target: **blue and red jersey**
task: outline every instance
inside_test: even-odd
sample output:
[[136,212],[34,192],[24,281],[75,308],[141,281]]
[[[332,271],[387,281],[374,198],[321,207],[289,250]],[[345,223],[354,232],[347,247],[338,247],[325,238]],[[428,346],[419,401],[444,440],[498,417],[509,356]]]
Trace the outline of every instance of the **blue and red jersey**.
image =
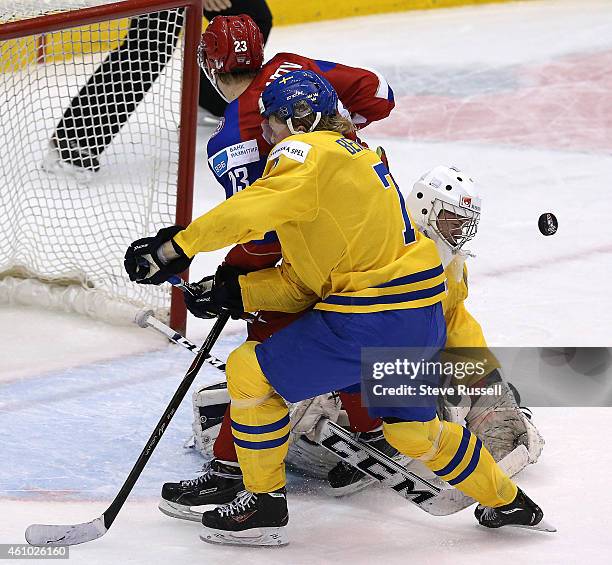
[[334,87],[344,107],[350,114],[356,126],[361,129],[372,122],[386,118],[394,107],[393,92],[383,77],[376,72],[325,61],[315,60],[289,53],[279,53],[264,65],[245,92],[229,104],[221,121],[209,141],[207,149],[209,165],[214,175],[225,190],[227,199],[262,176],[268,154],[273,146],[263,137],[262,120],[259,109],[259,98],[266,85],[284,74],[300,69],[313,71],[326,77]]

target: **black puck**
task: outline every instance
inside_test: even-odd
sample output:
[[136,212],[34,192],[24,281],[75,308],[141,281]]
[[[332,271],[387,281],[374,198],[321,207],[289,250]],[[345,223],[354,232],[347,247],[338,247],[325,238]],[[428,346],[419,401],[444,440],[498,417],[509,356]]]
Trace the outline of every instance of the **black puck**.
[[543,213],[539,218],[538,222],[538,226],[541,233],[546,236],[554,235],[558,228],[558,223],[557,219],[554,214],[550,213]]

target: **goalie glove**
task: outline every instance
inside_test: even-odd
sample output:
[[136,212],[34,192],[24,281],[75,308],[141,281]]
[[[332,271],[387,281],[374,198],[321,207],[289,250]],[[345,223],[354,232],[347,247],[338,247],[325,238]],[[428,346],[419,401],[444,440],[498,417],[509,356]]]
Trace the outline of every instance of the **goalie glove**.
[[467,428],[481,439],[496,461],[500,460],[519,445],[523,445],[527,448],[529,456],[529,463],[536,463],[545,443],[543,438],[525,411],[518,406],[513,388],[501,376],[497,369],[489,375],[489,385],[498,384],[501,390],[501,395],[482,395],[473,400],[471,407],[465,418]]
[[175,225],[158,230],[157,236],[138,239],[129,246],[124,257],[124,267],[131,280],[141,284],[149,284],[158,285],[168,280],[171,276],[180,274],[188,268],[192,260],[186,256],[182,250],[172,239],[176,235],[185,228]]
[[228,311],[234,319],[240,318],[244,313],[240,286],[238,280],[239,276],[245,274],[243,270],[227,265],[221,265],[214,276],[207,276],[197,283],[189,285],[194,294],[185,293],[184,297],[186,306],[190,313],[197,317],[206,319],[216,317],[222,311]]

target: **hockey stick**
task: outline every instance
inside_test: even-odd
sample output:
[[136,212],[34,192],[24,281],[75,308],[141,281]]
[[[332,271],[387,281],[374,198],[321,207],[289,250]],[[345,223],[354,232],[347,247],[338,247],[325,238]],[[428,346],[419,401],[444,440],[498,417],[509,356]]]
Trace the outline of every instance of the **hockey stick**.
[[226,313],[222,313],[218,318],[204,343],[198,352],[135,464],[114,500],[101,516],[89,522],[70,525],[55,525],[33,524],[28,527],[25,534],[26,540],[30,545],[41,546],[59,546],[74,545],[94,540],[104,535],[111,526],[122,507],[184,397],[190,388],[196,376],[230,316]]
[[[337,424],[323,418],[317,425],[316,436],[321,446],[327,449],[351,465],[411,502],[428,513],[439,516],[453,514],[477,502],[457,489],[448,486],[443,480],[435,479],[438,486],[431,480],[427,480],[410,471],[391,458],[371,446],[359,441],[347,430]],[[524,445],[520,445],[498,462],[501,469],[511,477],[528,464],[528,452]]]
[[[143,328],[151,327],[165,336],[171,341],[193,352],[197,350],[198,346],[179,333],[174,331],[173,329],[154,317],[152,310],[144,311],[138,313],[135,318],[136,324]],[[225,372],[225,362],[209,354],[204,358],[204,362],[208,363],[220,370]]]

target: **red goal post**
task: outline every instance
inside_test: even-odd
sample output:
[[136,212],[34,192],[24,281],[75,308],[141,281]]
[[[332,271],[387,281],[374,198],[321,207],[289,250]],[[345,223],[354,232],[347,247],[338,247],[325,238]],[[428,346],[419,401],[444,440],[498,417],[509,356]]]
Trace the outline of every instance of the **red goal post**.
[[[58,0],[50,1],[14,0],[14,13],[0,13],[0,95],[1,141],[15,146],[0,167],[0,214],[9,218],[10,230],[0,228],[0,237],[10,240],[8,246],[0,244],[0,277],[18,285],[30,278],[57,285],[66,296],[66,288],[78,286],[88,295],[99,293],[95,301],[110,299],[131,307],[169,311],[170,323],[174,329],[185,330],[186,312],[181,293],[175,289],[150,290],[129,282],[121,269],[121,253],[133,239],[151,234],[168,223],[189,224],[192,214],[199,77],[196,53],[202,27],[202,0]],[[100,24],[107,26],[127,20],[106,60],[99,62]],[[98,313],[96,307],[77,299],[77,311],[117,322],[104,305]],[[42,154],[50,137],[58,160],[58,170],[53,170]],[[4,302],[23,303],[24,292],[9,286]],[[72,159],[75,146],[79,155],[93,156],[96,166]],[[152,20],[160,14],[172,14],[174,30],[165,19]],[[139,49],[129,50],[132,35]],[[175,61],[177,49],[181,51],[182,65]],[[139,52],[141,46],[151,44],[155,48]],[[109,255],[102,263],[96,262],[107,250]],[[42,38],[52,37],[51,48]],[[180,71],[180,95],[176,83]],[[106,63],[108,73],[99,74]],[[87,32],[83,26],[95,26]],[[19,98],[27,100],[19,107]]]

